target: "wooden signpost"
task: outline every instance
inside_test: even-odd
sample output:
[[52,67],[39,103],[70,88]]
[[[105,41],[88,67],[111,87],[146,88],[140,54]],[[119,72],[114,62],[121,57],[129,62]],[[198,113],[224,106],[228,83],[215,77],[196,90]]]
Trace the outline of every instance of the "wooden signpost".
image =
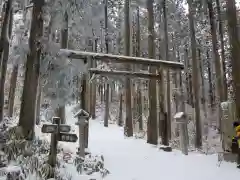
[[51,133],[51,141],[49,157],[48,162],[52,167],[55,167],[56,163],[57,151],[57,147],[58,141],[71,142],[76,142],[78,138],[76,134],[72,134],[68,133],[71,129],[70,125],[60,124],[61,120],[59,117],[53,117],[52,119],[52,123],[54,124],[44,124],[41,129],[42,133]]
[[[42,129],[42,133],[57,133],[58,129],[58,125],[56,124],[43,124]],[[59,127],[59,131],[62,132],[70,132],[71,128],[69,125],[62,124],[62,126],[60,123]]]
[[78,138],[76,134],[64,133],[60,133],[59,136],[59,141],[70,142],[76,142]]
[[86,139],[84,131],[85,126],[88,124],[89,114],[89,113],[82,109],[80,109],[74,116],[74,118],[78,118],[78,120],[75,124],[79,126],[79,147],[78,152],[80,157],[84,158],[85,156],[85,143]]

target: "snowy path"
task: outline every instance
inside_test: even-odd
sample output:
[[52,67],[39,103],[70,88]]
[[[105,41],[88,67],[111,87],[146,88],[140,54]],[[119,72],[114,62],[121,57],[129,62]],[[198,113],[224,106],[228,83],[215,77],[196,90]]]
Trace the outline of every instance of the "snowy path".
[[[208,156],[195,153],[191,153],[187,156],[182,155],[179,151],[169,152],[163,152],[148,144],[144,140],[130,139],[124,138],[122,129],[114,125],[111,125],[107,128],[103,127],[103,124],[98,121],[100,120],[90,121],[89,149],[93,154],[104,155],[105,161],[105,167],[112,173],[106,177],[106,180],[155,180],[163,178],[167,178],[167,180],[218,180],[235,179],[240,177],[240,170],[236,169],[235,164],[223,163],[219,168],[217,165],[217,156]],[[75,119],[68,116],[68,123],[75,124]],[[72,146],[71,147],[68,142],[67,146],[73,151],[76,149],[77,143]]]

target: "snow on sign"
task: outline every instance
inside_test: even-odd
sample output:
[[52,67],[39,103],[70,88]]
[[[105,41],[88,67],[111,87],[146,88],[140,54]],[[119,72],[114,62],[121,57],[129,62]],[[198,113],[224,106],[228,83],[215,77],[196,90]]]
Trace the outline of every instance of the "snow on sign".
[[70,142],[75,142],[79,139],[78,138],[76,134],[64,133],[60,133],[59,136],[59,141]]
[[184,116],[184,112],[177,112],[174,117],[174,119],[178,119],[183,117]]
[[55,133],[57,130],[57,125],[53,124],[43,124],[42,128],[41,129],[42,133]]
[[174,119],[175,119],[177,123],[186,123],[186,114],[183,112],[177,112],[174,117]]
[[[41,128],[42,133],[56,133],[57,131],[57,129],[58,125],[56,124],[43,124],[42,129]],[[70,132],[71,128],[69,125],[65,125],[61,124],[63,125],[59,125],[59,131],[62,132]]]
[[70,132],[71,128],[69,125],[60,125],[62,124],[59,125],[60,131],[61,132]]
[[78,118],[76,117],[83,119],[85,119],[89,117],[90,116],[88,112],[82,109],[79,110],[79,111],[75,113],[74,118]]

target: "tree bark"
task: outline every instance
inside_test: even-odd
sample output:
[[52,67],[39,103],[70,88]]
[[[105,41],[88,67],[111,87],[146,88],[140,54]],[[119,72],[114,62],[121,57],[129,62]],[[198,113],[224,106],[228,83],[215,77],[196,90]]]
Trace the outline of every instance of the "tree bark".
[[[240,117],[240,74],[239,72],[240,64],[239,60],[240,56],[240,43],[238,27],[237,15],[236,8],[236,4],[235,0],[229,0],[226,2],[227,6],[227,16],[228,24],[229,38],[229,42],[230,46],[232,70],[233,84],[233,90],[236,106],[236,112],[237,118],[239,121]],[[237,164],[240,165],[240,149],[238,153]]]
[[23,127],[23,132],[26,139],[31,140],[34,138],[35,116],[35,112],[37,91],[39,72],[40,64],[40,60],[38,57],[41,52],[41,48],[39,48],[40,42],[39,42],[41,37],[42,37],[43,28],[42,9],[44,5],[44,0],[34,0],[33,2],[32,19],[29,41],[29,46],[30,50],[27,57],[24,85],[23,90],[21,107],[19,121],[19,126]]
[[[96,117],[96,84],[92,84],[92,98],[91,109],[91,113],[92,119],[95,119]],[[95,59],[92,59],[92,67],[95,68],[97,67],[97,63]],[[99,39],[95,39],[95,42],[94,47],[95,45],[94,50],[96,52],[97,52],[98,40]]]
[[[217,91],[216,100],[218,112],[220,112],[220,103],[227,99],[226,94],[224,91],[226,90],[223,81],[223,70],[221,65],[220,58],[218,51],[217,42],[217,33],[216,26],[214,18],[214,12],[213,7],[212,0],[207,0],[208,9],[209,13],[209,17],[211,30],[212,40],[212,48],[215,65],[216,77]],[[222,127],[221,126],[221,114],[218,121],[219,128],[221,132]]]
[[2,63],[2,57],[4,49],[4,48],[6,41],[9,41],[9,36],[8,32],[9,26],[9,21],[11,13],[12,6],[13,2],[13,0],[8,0],[4,6],[6,6],[5,13],[3,20],[3,22],[1,28],[0,45],[0,51],[1,65]]
[[[109,100],[110,90],[109,84],[105,84],[105,106],[104,123],[104,127],[108,127],[109,111],[109,107],[110,109],[109,104],[110,104]],[[105,42],[106,54],[110,53],[109,52],[109,48],[108,35],[108,0],[105,0],[104,8],[105,26]]]
[[224,94],[223,101],[226,101],[228,97],[228,89],[226,73],[226,69],[225,56],[224,39],[223,24],[221,14],[222,14],[221,12],[221,8],[219,0],[216,0],[216,5],[218,17],[218,22],[219,28],[218,28],[221,50],[221,64],[223,72],[223,84]]
[[109,113],[109,93],[110,89],[109,84],[106,84],[107,88],[106,86],[106,92],[105,90],[106,96],[106,102],[105,107],[104,122],[104,127],[108,127],[108,123]]
[[42,91],[40,79],[39,77],[37,92],[37,99],[36,104],[37,102],[36,107],[36,125],[39,125],[41,120],[40,110],[41,108],[41,99]]
[[18,71],[19,67],[17,63],[16,65],[13,66],[13,69],[11,75],[10,83],[10,87],[8,99],[8,115],[9,117],[13,117],[14,103],[15,97],[15,93],[17,81]]
[[[166,93],[167,99],[167,118],[165,124],[166,131],[167,136],[165,140],[166,140],[164,145],[167,145],[168,147],[169,143],[168,140],[171,139],[171,98],[170,81],[170,74],[169,70],[166,70],[166,74],[167,88],[167,95]],[[164,30],[165,48],[165,57],[166,61],[169,61],[169,50],[168,33],[168,29],[167,24],[168,26],[167,15],[167,7],[166,0],[163,0],[163,12]]]
[[[64,26],[61,31],[61,48],[66,49],[67,49],[68,45],[68,14],[66,11],[64,14]],[[57,116],[60,117],[61,121],[61,124],[65,124],[66,122],[65,107],[65,105],[61,105],[63,106],[58,107],[57,112]]]
[[[132,115],[132,111],[131,92],[131,83],[130,78],[126,78],[125,81],[125,87],[126,95],[125,93],[126,103],[125,101],[126,108],[126,112],[125,129],[124,127],[125,134],[128,138],[129,137],[133,136],[133,126]],[[124,30],[125,28],[124,46],[124,54],[125,56],[129,56],[130,54],[130,17],[130,0],[125,0],[124,9],[124,21],[125,25]],[[129,66],[126,66],[126,70],[130,70]]]
[[[157,145],[158,143],[157,118],[157,113],[156,108],[157,110],[156,95],[156,80],[149,80],[149,91],[148,89],[149,95],[149,110],[148,127],[147,132],[148,130],[147,143]],[[154,0],[147,0],[148,21],[148,54],[149,58],[154,58],[155,56],[155,52],[154,33],[154,23],[153,4]],[[150,73],[152,73],[156,72],[156,68],[154,67],[150,67]]]
[[[141,86],[141,82],[140,79],[137,83],[137,104],[138,114],[139,130],[142,131],[143,129],[143,116],[142,107],[143,109],[142,104],[143,106],[142,97]],[[140,44],[141,46],[141,36],[140,32],[141,34],[140,27],[140,11],[138,6],[137,8],[137,12],[136,27],[137,25],[136,32],[136,56],[139,57],[140,57],[140,53],[141,49]],[[141,65],[140,64],[138,68],[141,69]]]
[[193,6],[193,2],[192,0],[188,0],[189,13],[188,18],[189,16],[190,35],[191,39],[192,60],[192,65],[193,83],[194,100],[195,116],[196,127],[195,146],[197,148],[201,148],[202,146],[202,133],[200,112],[199,95],[199,80],[197,59],[196,44],[195,30],[194,23],[194,13],[193,15],[194,10]]
[[205,95],[205,85],[204,76],[204,72],[202,62],[201,55],[201,51],[200,49],[196,50],[198,51],[199,67],[199,70],[201,82],[201,93],[202,91],[201,101],[202,107],[205,114],[205,118],[206,116],[206,103],[205,98],[206,100]]
[[122,118],[123,110],[123,95],[124,94],[120,93],[119,102],[119,118],[118,116],[119,120],[118,118],[118,124],[119,126],[123,126],[123,116]]
[[227,8],[227,20],[228,24],[229,40],[231,56],[232,71],[233,83],[233,90],[236,106],[236,111],[237,119],[240,119],[240,75],[239,71],[240,67],[240,60],[239,62],[240,56],[240,41],[238,28],[238,24],[236,10],[236,4],[235,0],[228,0],[227,2],[226,0]]
[[213,111],[214,105],[214,98],[213,89],[212,74],[212,69],[210,60],[209,55],[209,51],[208,49],[206,53],[207,59],[207,68],[208,76],[209,92],[209,103],[212,111]]
[[[0,88],[0,123],[3,119],[4,111],[4,97],[5,95],[4,90],[6,75],[8,58],[9,56],[9,38],[11,37],[12,31],[13,16],[12,5],[12,0],[8,0],[7,4],[5,5],[7,6],[6,8],[5,17],[3,23],[1,36],[0,43],[0,49],[1,67]],[[6,24],[5,22],[6,20]]]

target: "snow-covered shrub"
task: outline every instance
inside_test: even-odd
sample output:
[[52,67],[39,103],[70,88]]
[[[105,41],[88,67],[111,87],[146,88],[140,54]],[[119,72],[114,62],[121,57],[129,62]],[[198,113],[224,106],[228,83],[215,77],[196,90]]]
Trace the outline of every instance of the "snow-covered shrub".
[[7,157],[8,161],[14,160],[20,155],[24,153],[25,147],[27,143],[27,142],[23,137],[23,133],[22,128],[18,126],[15,126],[10,128],[4,132],[4,137],[6,140],[6,144],[3,145],[3,151]]
[[10,166],[6,169],[5,173],[6,177],[6,180],[25,180],[27,176],[24,170],[21,166]]
[[106,169],[104,167],[104,157],[102,156],[93,156],[90,154],[89,154],[85,156],[85,159],[82,158],[77,156],[74,160],[74,165],[76,166],[77,172],[79,172],[80,174],[87,173],[85,174],[90,175],[94,173],[99,172],[103,178],[109,174],[110,172]]
[[6,175],[8,180],[15,179],[25,180],[27,176],[33,174],[43,180],[47,178],[52,173],[54,173],[54,169],[47,163],[47,159],[48,155],[45,153],[48,152],[49,143],[45,141],[36,138],[34,141],[26,141],[23,136],[23,132],[21,127],[17,126],[12,126],[14,127],[7,128],[5,132],[3,134],[5,140],[6,138],[6,143],[7,144],[3,145],[3,150],[4,154],[7,158],[8,162],[12,162],[12,161],[16,163],[16,166],[20,166],[20,170],[12,172],[7,172],[7,170],[0,174]]

